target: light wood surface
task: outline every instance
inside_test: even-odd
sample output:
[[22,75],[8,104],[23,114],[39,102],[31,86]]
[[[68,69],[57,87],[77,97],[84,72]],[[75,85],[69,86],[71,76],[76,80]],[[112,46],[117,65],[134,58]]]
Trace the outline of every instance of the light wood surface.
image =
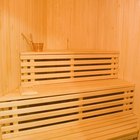
[[[120,76],[138,83],[139,77],[139,73],[137,69],[134,71],[135,75],[132,74],[133,66],[135,63],[139,64],[138,58],[139,54],[139,19],[139,0],[85,0],[36,0],[34,3],[34,0],[0,0],[0,10],[2,11],[0,15],[0,45],[1,43],[0,52],[0,63],[1,69],[0,77],[2,82],[0,84],[0,93],[3,94],[14,89],[19,86],[20,80],[19,55],[19,51],[24,51],[31,50],[26,45],[21,36],[22,31],[23,32],[28,35],[32,32],[33,37],[36,42],[40,41],[44,43],[45,50],[67,50],[67,43],[69,49],[80,50],[105,50],[109,51],[114,50],[121,52],[120,66]],[[129,55],[132,58],[129,64]],[[138,92],[140,86],[136,86]],[[10,82],[14,80],[14,82]]]
[[[69,94],[72,93],[82,92],[93,91],[93,90],[98,91],[103,90],[107,90],[111,88],[114,89],[119,88],[134,87],[134,84],[130,83],[129,82],[117,79],[111,79],[109,80],[102,80],[90,81],[72,82],[54,84],[50,84],[44,85],[46,84],[40,85],[38,87],[38,85],[30,87],[26,87],[20,88],[15,91],[5,95],[0,98],[0,101],[7,100],[23,99],[36,97],[57,95],[69,93]],[[28,94],[32,92],[36,92],[36,94]],[[28,92],[27,93],[27,94],[24,93]],[[55,86],[55,91],[54,89]],[[63,89],[62,87],[63,85]]]
[[140,73],[139,75],[140,67],[140,63],[139,59],[140,53],[140,38],[139,40],[140,32],[140,0],[35,0],[0,0],[0,95],[6,94],[19,86],[20,80],[20,73],[19,62],[20,64],[19,54],[20,50],[25,51],[30,50],[22,39],[20,34],[23,32],[28,35],[32,33],[35,41],[40,42],[44,42],[45,49],[60,50],[68,48],[71,49],[88,50],[86,49],[103,50],[113,50],[120,51],[120,77],[133,82],[137,84],[136,85],[135,111],[140,118],[139,100],[140,96],[139,94],[140,90]]
[[[0,120],[2,136],[2,140],[15,139],[35,139],[34,132],[39,136],[41,132],[40,139],[61,140],[67,139],[72,140],[80,138],[84,140],[93,139],[107,139],[119,137],[123,138],[127,134],[126,138],[130,138],[129,135],[133,138],[137,138],[138,126],[137,120],[133,114],[134,89],[134,85],[122,80],[117,79],[117,76],[112,79],[112,77],[103,77],[106,79],[101,81],[102,77],[96,80],[91,76],[94,75],[105,74],[108,68],[112,72],[110,76],[117,72],[118,62],[118,54],[106,53],[95,53],[68,53],[62,54],[46,53],[39,53],[35,54],[31,53],[22,53],[20,57],[21,59],[21,74],[22,86],[29,81],[26,88],[21,87],[21,92],[17,91],[17,94],[7,96],[0,99]],[[68,74],[62,73],[64,70],[54,69],[62,66],[69,67],[69,75],[71,80],[66,83],[60,78],[58,84],[50,84],[50,80],[47,85],[42,85],[42,81],[38,81],[38,85],[33,83],[38,78],[46,78],[47,80],[54,75],[53,79],[61,77],[61,75],[68,76]],[[88,75],[88,79],[82,78],[81,82],[76,82],[77,71],[80,71],[80,77],[83,73],[83,66],[84,68],[84,76]],[[31,95],[31,91],[27,90],[32,89],[37,95]],[[35,74],[39,72],[41,76]],[[42,71],[42,67],[46,69]],[[42,75],[43,71],[46,73]],[[78,66],[78,69],[74,68]],[[89,78],[92,78],[91,82]],[[103,67],[106,66],[106,69]]]
[[70,53],[72,52],[52,53],[46,53],[46,55],[44,51],[44,53],[22,53],[20,57],[21,59],[21,86],[30,87],[28,86],[46,84],[67,82],[78,81],[84,81],[106,79],[110,79],[117,78],[118,76],[118,54],[116,53],[107,53],[93,52],[88,53],[80,52]]
[[[137,120],[133,114],[134,88],[131,84],[125,87],[111,88],[115,83],[110,81],[107,89],[98,90],[93,88],[89,92],[86,88],[82,92],[80,86],[78,91],[72,91],[75,87],[68,83],[67,82],[67,87],[69,84],[71,93],[67,91],[63,88],[60,93],[49,95],[47,94],[29,97],[23,98],[8,99],[8,98],[0,102],[0,109],[2,110],[0,113],[1,120],[0,120],[2,135],[2,140],[13,140],[36,139],[39,135],[41,140],[45,139],[56,140],[63,140],[67,139],[71,140],[78,139],[79,135],[81,139],[85,140],[92,139],[108,139],[133,134],[133,138],[138,136],[134,135],[138,132]],[[55,84],[51,84],[52,88],[52,92],[58,90]],[[48,91],[43,88],[37,85],[41,90]],[[102,87],[100,82],[100,84],[96,81],[98,86]],[[90,82],[86,85],[91,88]],[[79,83],[81,87],[84,83]],[[73,82],[72,85],[77,84]],[[48,86],[44,86],[45,88]],[[62,91],[64,91],[64,95]]]
[[70,50],[66,50],[60,51],[51,50],[47,51],[40,52],[36,52],[28,51],[30,52],[24,51],[19,54],[21,54],[21,58],[24,58],[24,56],[29,55],[36,55],[34,54],[41,55],[73,55],[78,54],[83,55],[81,54],[86,55],[88,56],[89,55],[94,55],[99,54],[97,55],[102,56],[102,54],[109,55],[110,53],[110,56],[114,56],[114,55],[118,56],[119,52],[117,51],[105,51],[101,50],[103,51],[95,50],[72,50],[74,51]]
[[[2,140],[15,139],[34,139],[38,136],[34,137],[33,133],[42,134],[39,139],[48,139],[53,140],[57,139],[63,140],[67,139],[72,140],[80,138],[84,140],[93,139],[107,139],[127,136],[129,139],[129,135],[133,138],[137,138],[138,126],[137,120],[133,112],[134,90],[134,85],[122,80],[117,79],[118,53],[75,53],[62,53],[57,54],[51,53],[47,54],[43,53],[22,53],[20,57],[21,59],[21,77],[22,83],[21,92],[17,91],[17,94],[7,96],[0,98],[0,120],[2,136]],[[99,78],[95,80],[96,75],[104,74],[109,70],[110,75],[109,77]],[[63,76],[67,76],[69,75],[71,80],[66,83],[60,83],[64,81],[59,77]],[[70,72],[68,74],[61,69],[56,69],[54,68],[68,67]],[[58,79],[58,83],[52,84],[48,79],[53,77],[54,80]],[[42,80],[37,81],[37,79],[45,78],[46,80],[42,86]],[[80,83],[75,79],[80,75]],[[31,92],[37,94],[31,96]],[[115,72],[116,76],[111,78]],[[32,89],[33,91],[28,91],[28,89]],[[62,135],[61,129],[63,129],[63,135]],[[81,79],[81,75],[85,75]],[[26,84],[27,87],[22,88]],[[103,122],[99,119],[103,118]],[[52,130],[52,135],[49,134]],[[45,70],[41,71],[43,67]],[[45,85],[47,81],[49,83]],[[113,122],[115,118],[115,124]],[[42,75],[37,75],[38,73]],[[88,75],[85,79],[84,77]]]
[[[108,134],[109,130],[113,132],[112,133],[117,131],[119,130],[120,132],[112,134],[117,137],[122,134],[130,133],[130,136],[124,137],[126,140],[129,139],[131,140],[132,139],[137,137],[137,133],[136,135],[137,129],[135,129],[136,125],[135,124],[135,119],[133,116],[127,115],[125,115],[121,117],[117,116],[116,117],[115,119],[110,117],[110,121],[109,123],[107,118],[106,121],[100,119],[101,124],[96,124],[95,121],[91,120],[89,121],[91,122],[85,121],[81,121],[81,124],[77,123],[69,124],[59,127],[57,128],[59,129],[53,129],[52,127],[52,130],[40,133],[36,133],[33,135],[24,135],[23,133],[23,136],[19,138],[19,137],[12,138],[8,139],[10,138],[6,139],[9,140],[19,140],[34,139],[39,136],[40,140],[45,140],[47,135],[47,137],[50,140],[62,140],[69,139],[67,140],[79,139],[79,137],[83,140],[93,139],[94,138],[96,140],[103,140],[101,139],[107,140],[113,137],[112,136]],[[128,117],[127,118],[125,121],[124,117]],[[108,130],[106,131],[105,131],[107,127]],[[112,129],[113,127],[114,125],[114,129]],[[120,128],[121,125],[121,130]],[[96,133],[97,135],[94,134]],[[121,139],[123,138],[122,136]],[[117,140],[119,139],[114,139]],[[115,124],[114,122],[115,120]],[[8,137],[8,133],[7,136]],[[100,133],[101,132],[103,133]],[[20,133],[19,134],[20,136]]]

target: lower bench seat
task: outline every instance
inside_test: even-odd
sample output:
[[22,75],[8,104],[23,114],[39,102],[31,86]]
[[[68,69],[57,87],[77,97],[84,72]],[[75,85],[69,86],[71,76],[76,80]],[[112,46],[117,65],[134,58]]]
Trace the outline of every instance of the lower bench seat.
[[[118,140],[133,140],[137,139],[138,131],[139,130],[137,120],[133,112],[134,85],[128,82],[117,79],[111,79],[109,80],[91,81],[81,82],[77,82],[61,84],[41,85],[32,87],[32,90],[37,92],[37,95],[31,95],[31,94],[27,96],[23,95],[15,94],[15,96],[8,95],[0,99],[0,110],[1,108],[0,116],[0,120],[2,136],[2,140],[64,140],[107,140],[111,139]],[[27,94],[28,89],[24,90],[24,94]]]
[[20,137],[18,137],[10,139],[8,140],[30,140],[34,139],[39,138],[39,140],[107,140],[111,139],[120,140],[132,140],[137,139],[138,133],[137,119],[136,119],[135,115],[129,114],[128,116],[126,113],[126,115],[122,113],[122,114],[116,116],[104,117],[100,118],[100,120],[97,119],[93,120],[94,119],[86,120],[81,120],[77,122],[63,125],[58,126],[55,128],[51,128],[45,132],[37,133],[32,134],[34,135],[28,135]]

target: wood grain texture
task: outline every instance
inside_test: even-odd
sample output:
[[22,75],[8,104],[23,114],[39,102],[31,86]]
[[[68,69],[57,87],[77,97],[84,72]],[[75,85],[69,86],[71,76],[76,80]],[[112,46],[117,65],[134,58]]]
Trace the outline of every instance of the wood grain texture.
[[81,81],[108,79],[117,78],[118,76],[118,54],[113,52],[114,53],[105,53],[103,54],[99,52],[98,53],[90,52],[90,54],[84,53],[71,54],[67,55],[63,53],[58,54],[58,55],[53,52],[49,54],[44,52],[44,54],[40,53],[33,54],[21,53],[20,57],[21,59],[21,86],[25,86],[28,87],[34,85],[46,84],[57,83],[72,82],[77,81]]
[[[27,51],[31,50],[26,44],[21,35],[22,32],[27,35],[32,34],[35,42],[44,42],[45,50],[87,50],[118,50],[115,45],[117,41],[117,18],[119,17],[114,15],[119,14],[118,1],[116,0],[111,1],[109,0],[61,0],[26,0],[1,0],[2,6],[1,20],[1,49],[0,54],[2,60],[6,61],[1,64],[3,73],[1,77],[2,85],[2,90],[1,92],[5,93],[19,86],[20,79],[19,72],[19,51]],[[14,82],[10,82],[14,80]]]
[[90,49],[95,50],[115,50],[120,51],[120,77],[133,82],[136,83],[136,92],[135,107],[136,113],[140,115],[139,105],[140,77],[139,73],[140,69],[140,24],[140,0],[0,0],[0,95],[5,94],[19,86],[20,79],[19,56],[19,51],[26,51],[31,49],[27,47],[20,34],[23,32],[28,36],[31,32],[33,35],[33,37],[36,42],[44,42],[45,50],[64,50],[69,49],[82,50],[86,50]]
[[20,33],[23,33],[28,36],[31,32],[35,42],[43,42],[44,44],[45,50],[94,50],[119,50],[116,46],[117,40],[118,30],[117,22],[120,12],[120,7],[117,6],[120,1],[116,0],[55,0],[18,0],[1,0],[1,4],[2,10],[0,18],[1,30],[1,52],[0,50],[1,61],[2,59],[6,62],[1,62],[0,65],[2,67],[1,82],[2,80],[1,89],[1,93],[5,94],[15,88],[19,86],[20,81],[19,54],[20,51],[27,51],[32,50],[26,44],[22,38]]
[[[2,85],[1,89],[1,93],[5,94],[19,86],[20,80],[19,54],[20,51],[30,51],[31,49],[27,46],[25,41],[21,38],[21,32],[28,36],[31,32],[35,42],[43,42],[44,44],[45,50],[81,50],[116,50],[120,50],[121,40],[122,42],[121,36],[122,32],[120,32],[122,25],[123,15],[122,13],[125,3],[120,0],[62,0],[12,0],[1,0],[1,14],[0,18],[1,32],[1,48],[0,53],[1,58],[0,65],[2,69],[1,76]],[[11,83],[12,79],[15,81]],[[120,72],[122,76],[123,72]]]
[[[21,96],[22,99],[10,100],[10,102],[8,98],[0,103],[0,109],[4,111],[0,112],[1,121],[0,119],[2,135],[3,140],[14,139],[30,139],[30,137],[34,137],[36,139],[32,134],[37,133],[47,132],[40,137],[41,140],[45,137],[49,139],[66,139],[67,136],[69,140],[77,139],[77,135],[85,135],[80,137],[84,140],[91,139],[101,139],[102,135],[102,139],[106,139],[124,136],[132,133],[134,134],[138,132],[137,125],[137,121],[134,114],[132,113],[133,109],[133,105],[134,87],[124,81],[122,85],[120,80],[119,84],[123,87],[118,86],[118,84],[114,85],[118,88],[112,88],[116,80],[119,81],[117,78],[114,82],[111,80],[102,81],[105,85],[109,82],[107,90],[99,90],[98,87],[102,88],[100,81],[94,81],[95,84],[92,82],[85,83],[87,87],[93,89],[91,90],[86,89],[81,92],[81,89],[83,82],[79,82],[80,86],[78,87],[78,82],[66,84],[64,84],[69,86],[70,90],[66,91],[65,89],[68,89],[68,87],[64,86],[66,88],[61,88],[60,85],[58,86],[62,91],[61,93],[54,83],[53,88],[49,88],[55,92],[49,92],[51,93],[58,92],[53,95],[49,95],[46,90],[47,86],[44,86],[44,88],[40,88],[47,94],[42,95],[38,95],[38,97],[28,96],[23,100],[24,96]],[[64,127],[65,132],[63,136],[60,129]],[[75,88],[80,90],[73,92]],[[71,128],[75,128],[74,132]],[[123,84],[128,84],[128,87]],[[80,124],[76,127],[75,124]],[[88,125],[94,123],[90,126]],[[90,135],[91,133],[95,135]],[[94,85],[94,88],[91,86]]]

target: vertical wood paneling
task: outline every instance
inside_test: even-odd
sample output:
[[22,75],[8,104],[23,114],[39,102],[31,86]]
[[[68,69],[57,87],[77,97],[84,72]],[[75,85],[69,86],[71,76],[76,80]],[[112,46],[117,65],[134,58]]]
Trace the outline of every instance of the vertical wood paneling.
[[73,0],[47,0],[47,5],[46,9],[47,15],[47,22],[45,23],[47,27],[47,44],[46,49],[52,50],[64,50],[68,48],[67,43],[70,35],[70,22],[71,14],[70,16],[71,7]]
[[[89,1],[82,0],[80,1],[82,2],[78,2],[81,0],[77,0],[78,1],[73,1],[72,15],[71,20],[71,41],[70,39],[71,47],[74,49],[78,48],[81,49],[87,48],[85,47],[88,46],[88,42],[87,38],[89,37],[88,31],[89,32],[88,20],[89,16]],[[94,14],[93,15],[94,17]],[[77,47],[78,46],[80,47]]]
[[135,109],[137,113],[140,117],[140,110],[137,108],[140,106],[139,102],[140,94],[139,96],[140,88],[140,73],[139,75],[140,67],[140,8],[140,0],[0,0],[0,94],[3,94],[14,89],[19,86],[20,82],[19,52],[22,51],[31,50],[22,39],[21,34],[22,32],[28,35],[32,33],[35,42],[44,42],[45,50],[63,50],[70,49],[83,50],[87,49],[98,50],[115,50],[120,51],[120,77],[133,82],[136,83],[136,105]]
[[117,23],[119,19],[118,18],[118,17],[120,13],[119,1],[115,0],[99,0],[99,12],[98,19],[99,17],[98,24],[98,47],[103,50],[118,50],[118,46],[116,46],[118,34],[118,30],[117,30],[118,28]]
[[[0,22],[0,67],[2,67],[2,59],[1,55],[2,49],[2,35],[1,31],[2,29],[2,23]],[[2,87],[3,89],[2,82],[2,68],[0,68],[0,97],[2,94]],[[3,4],[1,0],[0,2],[0,20],[1,22],[2,17],[3,5],[1,4]],[[0,138],[1,138],[1,137],[0,136]]]
[[20,70],[19,55],[20,51],[30,50],[32,49],[28,46],[27,46],[25,42],[21,36],[21,33],[25,33],[24,34],[29,36],[30,33],[32,33],[34,41],[35,42],[44,42],[45,44],[44,37],[45,37],[44,33],[43,25],[46,25],[46,21],[44,17],[44,10],[47,8],[45,7],[46,1],[44,0],[15,0],[1,0],[1,7],[0,26],[1,24],[0,33],[0,40],[1,38],[0,47],[0,70],[1,68],[0,79],[1,83],[0,84],[1,89],[0,87],[1,94],[5,94],[10,91],[16,88],[20,85]]
[[[1,35],[0,52],[0,58],[1,66],[0,67],[1,71],[1,77],[0,75],[1,79],[0,78],[1,82],[1,95],[3,91],[8,91],[9,84],[9,80],[7,79],[9,79],[10,71],[8,71],[8,69],[10,70],[10,49],[9,44],[10,44],[9,27],[9,8],[8,10],[9,5],[9,1],[1,1],[1,18],[0,16],[2,22],[1,23],[1,29],[0,27],[1,33],[0,31]],[[5,16],[2,15],[4,14]]]
[[124,9],[123,30],[122,43],[122,47],[121,51],[122,55],[121,60],[123,63],[121,64],[123,64],[121,68],[124,73],[123,75],[125,80],[131,81],[136,84],[135,97],[135,112],[138,116],[140,120],[140,111],[139,106],[140,108],[140,101],[139,103],[140,97],[140,58],[140,0],[134,0],[136,1],[128,0],[130,1],[126,0],[124,2]]
[[98,1],[88,0],[79,0],[75,1],[73,0],[72,16],[71,19],[71,31],[70,44],[70,48],[73,49],[85,50],[86,49],[97,49],[97,40],[96,35],[97,35],[98,13]]

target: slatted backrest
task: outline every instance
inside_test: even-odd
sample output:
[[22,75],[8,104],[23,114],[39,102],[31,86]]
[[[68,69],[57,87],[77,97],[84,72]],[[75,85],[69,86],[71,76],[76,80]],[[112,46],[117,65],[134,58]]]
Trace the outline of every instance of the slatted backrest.
[[54,83],[67,82],[91,80],[108,79],[113,78],[117,78],[118,70],[118,53],[112,52],[105,53],[98,52],[94,53],[90,52],[90,53],[85,52],[81,53],[49,53],[45,52],[43,53],[21,53],[21,82],[22,86],[33,86],[31,85]]
[[64,126],[81,121],[86,121],[89,119],[96,119],[101,117],[114,115],[122,113],[130,113],[133,108],[133,87],[126,87],[122,88],[106,90],[102,90],[90,92],[77,93],[62,95],[52,96],[46,97],[48,96],[34,98],[30,98],[5,101],[0,101],[0,120],[2,135],[3,140],[12,138],[18,136],[30,134],[34,134],[35,133],[49,130],[50,131],[55,128],[56,129],[60,127]]

